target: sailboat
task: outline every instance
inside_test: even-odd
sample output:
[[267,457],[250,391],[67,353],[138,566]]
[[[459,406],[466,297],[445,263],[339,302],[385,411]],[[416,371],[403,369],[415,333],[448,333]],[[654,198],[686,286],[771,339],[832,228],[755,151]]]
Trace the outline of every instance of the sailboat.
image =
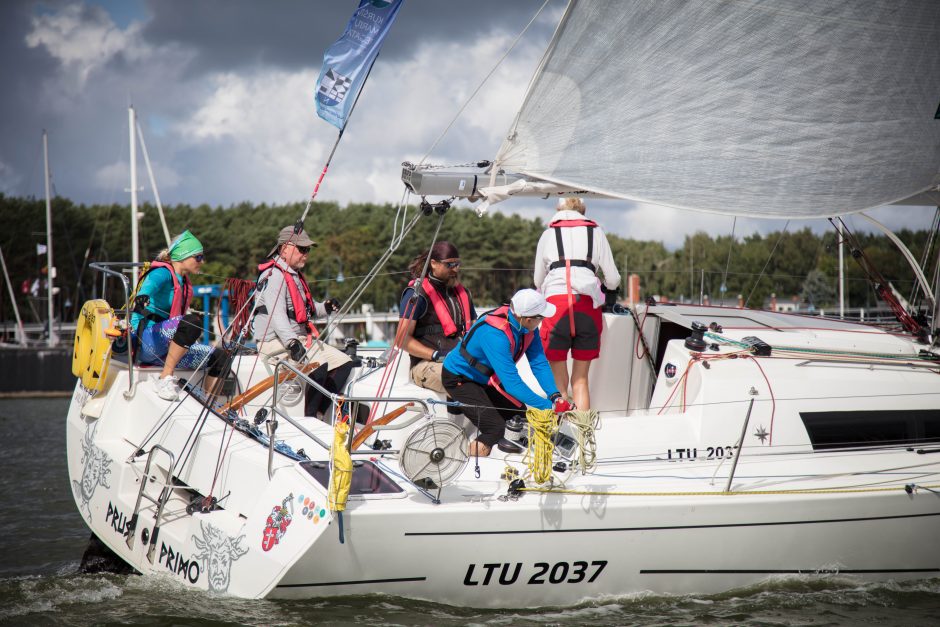
[[[295,598],[380,593],[473,607],[552,606],[633,593],[715,593],[779,577],[851,577],[867,581],[940,577],[940,541],[933,539],[940,512],[940,369],[936,311],[929,327],[896,331],[844,322],[741,309],[651,304],[605,314],[602,355],[591,371],[592,404],[601,417],[593,426],[562,420],[548,439],[507,432],[524,450],[475,459],[466,454],[475,429],[444,400],[411,383],[395,352],[361,351],[361,366],[342,396],[331,395],[338,416],[329,423],[305,415],[287,378],[308,380],[305,369],[281,361],[273,371],[257,373],[250,355],[235,360],[232,397],[206,400],[192,371],[184,399],[168,404],[140,382],[158,374],[111,356],[103,331],[115,327],[107,305],[96,310],[86,336],[93,358],[75,389],[67,420],[68,463],[76,504],[94,535],[139,572],[202,590],[252,598]],[[934,2],[640,0],[570,2],[529,87],[518,115],[490,168],[456,173],[407,166],[402,177],[413,192],[497,202],[519,194],[600,196],[739,215],[836,216],[935,192],[940,178],[939,50],[940,6]],[[377,417],[363,430],[345,432],[358,404]],[[934,308],[937,286],[923,286]],[[128,279],[104,267],[126,287]]]

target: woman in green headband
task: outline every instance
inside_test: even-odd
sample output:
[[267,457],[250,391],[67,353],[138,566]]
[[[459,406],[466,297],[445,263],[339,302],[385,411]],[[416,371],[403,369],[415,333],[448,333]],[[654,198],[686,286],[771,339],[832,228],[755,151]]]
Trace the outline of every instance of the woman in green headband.
[[154,381],[157,394],[165,400],[177,400],[179,396],[179,385],[174,373],[176,368],[193,369],[207,364],[209,369],[203,386],[212,391],[227,362],[225,352],[196,342],[202,332],[201,315],[187,312],[193,293],[189,275],[199,273],[205,260],[202,243],[188,230],[177,237],[168,249],[161,252],[141,279],[135,302],[143,302],[143,312],[132,314],[132,328],[139,341],[139,363],[162,365],[162,372]]

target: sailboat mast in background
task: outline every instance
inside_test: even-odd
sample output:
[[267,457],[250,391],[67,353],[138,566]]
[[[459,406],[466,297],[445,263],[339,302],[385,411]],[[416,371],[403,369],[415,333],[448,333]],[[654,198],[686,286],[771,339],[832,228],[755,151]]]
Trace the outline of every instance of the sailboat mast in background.
[[53,259],[52,226],[49,162],[48,155],[48,142],[47,133],[44,128],[43,133],[44,167],[45,177],[46,221],[47,289],[47,311],[48,327],[47,346],[52,347],[57,346],[58,340],[54,327],[54,302],[53,298],[55,270]]
[[132,275],[132,285],[136,287],[138,279],[139,248],[138,243],[138,210],[137,187],[136,156],[136,114],[133,106],[129,106],[128,112],[129,118],[129,140],[130,174],[131,212],[131,243]]

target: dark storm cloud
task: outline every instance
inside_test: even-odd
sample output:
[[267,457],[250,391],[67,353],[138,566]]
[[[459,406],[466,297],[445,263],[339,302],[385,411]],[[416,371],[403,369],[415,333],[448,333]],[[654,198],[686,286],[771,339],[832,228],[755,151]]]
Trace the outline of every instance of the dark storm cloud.
[[[298,67],[319,66],[325,47],[340,35],[358,3],[354,1],[322,0],[318,2],[302,2],[295,0],[254,1],[208,0],[149,0],[147,6],[152,17],[143,31],[145,38],[153,44],[177,43],[200,51],[189,71],[224,71],[257,64],[273,65],[293,69]],[[455,0],[405,0],[395,24],[382,49],[382,59],[393,60],[412,53],[417,42],[462,42],[492,31],[519,32],[544,0],[479,0],[459,2]],[[564,6],[562,0],[552,0],[547,8]],[[551,27],[540,23],[532,28],[543,29]]]
[[[29,48],[23,39],[28,31],[33,10],[32,4],[21,2],[0,2],[0,87],[0,153],[0,191],[11,176],[18,180],[22,186],[34,168],[39,146],[41,130],[44,126],[41,111],[44,107],[42,102],[41,79],[54,71],[58,64],[43,49]],[[14,173],[4,171],[4,164],[10,165],[14,161],[24,165]]]

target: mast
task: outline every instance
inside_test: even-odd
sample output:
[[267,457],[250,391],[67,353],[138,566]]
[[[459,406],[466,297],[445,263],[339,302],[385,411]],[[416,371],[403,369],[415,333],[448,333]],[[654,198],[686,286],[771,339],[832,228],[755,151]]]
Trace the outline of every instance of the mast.
[[171,244],[171,239],[155,179],[141,127],[137,120],[136,128],[146,167],[161,224],[165,238],[167,249]]
[[132,270],[132,285],[136,287],[138,279],[139,247],[138,244],[138,210],[137,187],[136,156],[136,136],[135,132],[136,120],[135,111],[132,105],[128,108],[129,122],[129,144],[130,166],[131,220],[131,245],[132,261],[133,265]]
[[[932,331],[934,335],[933,342],[933,346],[940,347],[940,297],[936,297],[934,301],[933,317],[931,321],[932,325]],[[936,283],[934,291],[934,295],[940,295],[940,249],[938,249],[938,255],[935,275]]]
[[47,310],[48,328],[47,345],[53,348],[58,342],[54,327],[54,303],[53,299],[55,270],[53,263],[52,225],[50,181],[48,153],[48,142],[47,133],[44,128],[43,133],[44,167],[45,175],[46,222],[47,286]]
[[842,231],[837,226],[838,242],[839,278],[839,315],[840,319],[844,319],[844,309],[845,305],[844,294],[844,241]]
[[27,345],[26,335],[23,326],[12,285],[2,251],[2,247],[0,247],[0,262],[10,298],[16,321],[16,330],[15,334],[18,342],[22,347]]

